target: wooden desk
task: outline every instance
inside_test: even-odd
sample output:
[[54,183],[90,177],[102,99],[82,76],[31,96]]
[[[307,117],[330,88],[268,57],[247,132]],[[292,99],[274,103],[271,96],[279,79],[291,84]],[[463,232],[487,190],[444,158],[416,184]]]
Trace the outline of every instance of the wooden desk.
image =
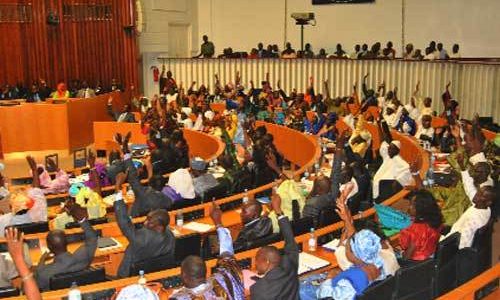
[[87,99],[67,99],[63,104],[33,103],[23,103],[19,105],[7,107],[0,107],[0,127],[2,131],[1,147],[4,153],[30,151],[57,150],[72,150],[86,146],[92,143],[93,133],[93,121],[106,121],[112,119],[107,113],[106,107],[109,97],[113,98],[116,105],[126,102],[127,98],[121,93],[115,92]]

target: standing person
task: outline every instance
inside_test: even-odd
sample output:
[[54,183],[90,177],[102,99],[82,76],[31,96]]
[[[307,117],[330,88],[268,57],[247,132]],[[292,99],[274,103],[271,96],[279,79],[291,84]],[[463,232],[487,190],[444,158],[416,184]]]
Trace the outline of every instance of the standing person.
[[208,36],[207,35],[203,35],[203,42],[201,45],[200,50],[200,54],[194,57],[195,58],[201,58],[199,57],[208,58],[212,58],[215,52],[215,47],[213,43],[208,40]]
[[265,246],[259,249],[255,258],[255,262],[258,275],[262,276],[250,288],[250,296],[252,300],[282,299],[295,300],[299,300],[299,288],[298,271],[299,249],[295,240],[291,225],[288,217],[284,216],[281,207],[281,199],[276,193],[272,198],[271,204],[272,208],[278,217],[278,222],[280,230],[285,242],[283,257],[275,246]]

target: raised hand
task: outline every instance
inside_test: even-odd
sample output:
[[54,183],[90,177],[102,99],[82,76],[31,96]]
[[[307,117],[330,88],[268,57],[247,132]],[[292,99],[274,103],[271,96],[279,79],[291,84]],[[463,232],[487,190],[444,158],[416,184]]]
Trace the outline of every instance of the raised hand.
[[5,230],[5,238],[7,242],[7,244],[8,250],[12,258],[15,262],[20,260],[23,261],[24,259],[23,248],[24,234],[16,228],[14,227],[10,227],[6,229]]
[[54,160],[52,159],[48,159],[47,161],[47,165],[48,169],[52,171],[53,170],[57,170],[58,168]]
[[215,202],[216,201],[212,201],[212,206],[210,212],[210,217],[215,225],[218,226],[222,226],[222,212],[220,208]]
[[88,219],[88,214],[87,209],[84,208],[74,202],[74,201],[71,200],[66,202],[64,208],[67,214],[73,217],[76,221],[80,222],[84,220],[84,219]]
[[128,153],[130,152],[129,145],[129,141],[131,137],[131,132],[128,132],[124,138],[123,140],[122,149],[123,153]]
[[113,101],[113,98],[110,96],[108,99],[108,100],[107,104],[110,105],[112,105]]
[[88,163],[90,167],[90,168],[94,168],[95,166],[96,157],[94,152],[93,151],[89,149],[87,159]]
[[271,206],[273,210],[274,210],[276,214],[281,214],[283,213],[281,207],[281,197],[276,193],[274,193],[271,197]]
[[420,157],[417,157],[410,165],[410,170],[412,173],[416,173],[419,172],[421,163],[421,161]]
[[117,192],[121,190],[121,186],[124,184],[127,179],[127,175],[128,174],[121,172],[117,174],[115,178],[115,191]]
[[448,90],[451,85],[451,81],[449,81],[446,86],[446,90]]
[[462,152],[458,152],[456,156],[457,162],[462,171],[466,170],[466,167],[465,160],[464,156]]
[[32,156],[28,155],[27,157],[26,155],[26,159],[31,170],[34,171],[37,169],[37,165],[35,160]]
[[281,90],[280,79],[278,79],[277,84],[278,91],[279,90]]
[[370,73],[368,71],[365,76],[364,74],[363,81],[364,79],[364,81],[368,78]]
[[418,92],[420,89],[420,81],[418,81],[415,88],[415,92]]

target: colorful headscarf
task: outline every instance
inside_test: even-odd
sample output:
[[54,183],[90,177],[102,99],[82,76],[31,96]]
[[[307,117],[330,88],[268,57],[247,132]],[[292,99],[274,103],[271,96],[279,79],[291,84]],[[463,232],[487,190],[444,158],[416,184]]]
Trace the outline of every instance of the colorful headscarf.
[[355,234],[351,239],[350,243],[351,249],[354,255],[365,263],[368,264],[373,264],[379,268],[383,268],[383,261],[379,254],[381,247],[380,238],[374,233],[370,230],[364,229]]

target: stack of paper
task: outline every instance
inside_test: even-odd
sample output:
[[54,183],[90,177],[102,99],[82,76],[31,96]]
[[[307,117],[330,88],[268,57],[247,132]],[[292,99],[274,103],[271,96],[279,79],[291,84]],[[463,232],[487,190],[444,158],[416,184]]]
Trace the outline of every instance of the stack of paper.
[[214,227],[213,225],[195,222],[191,222],[186,224],[185,225],[184,223],[183,228],[194,231],[202,233],[205,233],[212,230]]
[[301,252],[299,255],[299,262],[298,275],[301,275],[307,272],[313,271],[327,266],[330,265],[330,262],[305,252]]
[[340,240],[339,239],[335,239],[323,245],[322,246],[322,247],[328,249],[326,250],[336,251],[339,245]]

